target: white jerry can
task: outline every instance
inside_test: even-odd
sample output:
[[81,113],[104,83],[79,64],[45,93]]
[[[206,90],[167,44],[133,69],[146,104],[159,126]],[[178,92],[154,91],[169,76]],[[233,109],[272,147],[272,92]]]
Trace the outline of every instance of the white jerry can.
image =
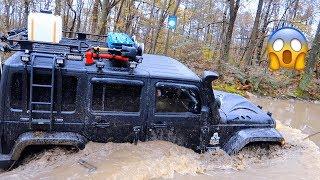
[[60,16],[56,16],[52,14],[44,13],[30,13],[28,16],[28,40],[33,41],[49,42],[54,43],[59,43],[62,37],[62,20]]

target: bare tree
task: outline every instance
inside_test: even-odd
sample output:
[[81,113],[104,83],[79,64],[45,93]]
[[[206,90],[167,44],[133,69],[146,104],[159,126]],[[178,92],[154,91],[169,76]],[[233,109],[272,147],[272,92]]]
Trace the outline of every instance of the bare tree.
[[316,62],[320,55],[320,50],[319,52],[320,46],[320,21],[319,21],[315,37],[313,41],[312,48],[310,52],[308,53],[307,58],[307,64],[305,72],[300,82],[299,87],[300,89],[305,90],[307,89],[311,81],[315,66]]
[[[170,36],[170,30],[168,29],[166,37],[165,52],[163,53],[167,55],[168,53],[169,40]],[[177,0],[173,13],[173,15],[176,15],[177,13],[177,11],[180,5],[181,1],[182,0]]]
[[264,16],[263,23],[261,30],[260,36],[257,49],[257,56],[256,58],[259,63],[261,62],[263,46],[264,40],[265,40],[266,32],[268,24],[268,23],[270,16],[269,16],[272,3],[273,3],[273,0],[269,0],[269,3],[268,3],[266,11]]
[[4,0],[5,14],[5,24],[6,30],[9,30],[10,28],[10,8],[12,7],[13,1],[11,0]]
[[[144,38],[144,41],[143,41],[146,46],[147,44],[148,37],[150,36],[150,34],[153,23],[152,21],[154,17],[154,12],[156,0],[153,0],[153,2],[151,6],[150,14],[150,18],[149,19],[148,24]],[[147,45],[146,47],[148,47]],[[152,39],[152,36],[151,37]]]
[[96,32],[98,24],[98,20],[99,6],[100,5],[99,0],[94,0],[93,9],[92,7],[91,23],[91,32],[94,33]]
[[82,12],[84,5],[84,1],[82,0],[77,0],[77,8],[76,13],[77,11],[76,15],[77,14],[76,18],[77,24],[75,31],[78,32],[80,31],[81,24],[81,20]]
[[74,31],[76,19],[77,17],[77,13],[75,9],[74,11],[72,4],[73,6],[73,0],[67,0],[67,4],[69,9],[70,9],[73,14],[73,18],[71,24],[71,26],[69,30],[71,33],[69,33],[69,37],[72,37],[73,33],[72,32]]
[[154,53],[156,52],[156,48],[158,41],[158,40],[160,33],[161,30],[164,22],[168,14],[168,11],[173,2],[172,0],[165,0],[161,9],[161,13],[157,26],[155,30],[155,32],[152,44],[151,52]]
[[229,3],[229,21],[227,30],[225,39],[223,51],[223,55],[222,58],[224,62],[228,62],[229,60],[229,54],[232,37],[234,26],[237,14],[240,4],[240,0],[230,0]]
[[258,7],[257,9],[255,18],[251,34],[250,38],[247,44],[247,49],[245,50],[246,52],[245,58],[247,63],[245,64],[249,65],[252,65],[252,60],[254,56],[254,52],[256,47],[258,32],[258,31],[261,15],[263,3],[263,0],[259,0]]
[[121,0],[121,1],[117,14],[116,19],[114,25],[114,30],[117,31],[118,29],[118,24],[120,19],[121,13],[122,15],[122,11],[124,4],[125,0]]
[[26,27],[28,22],[26,21],[28,21],[28,17],[29,11],[30,0],[25,0],[23,1],[24,5],[24,16],[22,26]]
[[121,0],[103,0],[102,7],[101,18],[98,20],[100,20],[99,25],[99,34],[106,34],[106,31],[107,19],[110,13],[111,9],[117,5],[120,1]]
[[63,0],[55,0],[55,15],[59,15],[60,17],[61,13],[61,1]]

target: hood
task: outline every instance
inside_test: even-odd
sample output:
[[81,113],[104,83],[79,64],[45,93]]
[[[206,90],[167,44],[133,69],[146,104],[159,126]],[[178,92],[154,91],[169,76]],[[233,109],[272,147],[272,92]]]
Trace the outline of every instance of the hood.
[[221,118],[222,123],[229,124],[244,124],[248,125],[253,124],[275,124],[275,121],[272,119],[271,114],[269,115],[256,105],[251,102],[245,98],[241,96],[235,94],[223,92],[224,91],[214,91],[215,97],[216,98],[218,98],[221,102],[221,106],[219,110]]

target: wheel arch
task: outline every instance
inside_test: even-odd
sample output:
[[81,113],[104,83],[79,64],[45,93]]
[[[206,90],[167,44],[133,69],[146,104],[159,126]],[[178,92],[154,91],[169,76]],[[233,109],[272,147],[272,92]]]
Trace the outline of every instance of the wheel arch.
[[268,142],[273,143],[278,143],[280,144],[284,142],[284,138],[282,136],[276,129],[272,128],[251,128],[247,129],[244,129],[237,132],[224,144],[222,148],[230,155],[238,153],[239,151],[247,145],[251,143],[259,142],[263,142],[268,143]]
[[21,154],[26,147],[31,146],[40,145],[38,146],[45,145],[55,145],[60,146],[58,145],[65,146],[63,145],[69,146],[73,146],[81,150],[85,148],[86,143],[88,142],[86,138],[80,134],[68,132],[57,132],[53,133],[37,132],[28,132],[20,135],[16,141],[14,147],[11,152],[11,160],[15,161],[19,159]]

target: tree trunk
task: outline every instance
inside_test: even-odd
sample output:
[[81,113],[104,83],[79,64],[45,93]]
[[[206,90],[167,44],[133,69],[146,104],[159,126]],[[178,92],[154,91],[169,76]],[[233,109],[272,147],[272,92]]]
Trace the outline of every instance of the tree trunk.
[[60,17],[61,13],[61,0],[55,0],[55,15],[59,15]]
[[121,0],[111,0],[113,1],[107,0],[103,0],[102,7],[102,12],[99,25],[100,26],[99,29],[99,34],[101,35],[106,34],[106,30],[107,20],[110,12],[113,7],[117,5],[120,1]]
[[[168,53],[169,42],[170,36],[170,31],[168,28],[166,39],[165,50],[164,54],[167,55]],[[177,0],[174,10],[173,15],[177,15],[176,14],[181,2],[181,0]]]
[[28,20],[29,8],[30,1],[28,0],[24,0],[24,14],[22,26],[27,27]]
[[[154,17],[154,11],[156,0],[153,0],[152,6],[150,12],[150,17],[149,22],[150,22],[147,28],[144,40],[144,44],[147,45],[148,42],[147,42],[149,35],[151,31],[152,26],[153,28],[152,24],[153,26],[153,21],[152,21]],[[153,37],[151,33],[151,40],[152,42],[152,37]],[[152,49],[150,48],[148,52]],[[150,47],[148,46],[147,46],[145,47]]]
[[273,0],[270,0],[267,7],[263,22],[263,24],[260,35],[261,36],[259,40],[257,50],[257,54],[256,58],[259,64],[261,63],[262,53],[263,46],[266,33],[266,31],[268,24],[269,15],[272,3],[273,3]]
[[98,23],[98,14],[99,4],[99,0],[94,0],[94,3],[92,11],[91,27],[91,31],[94,35],[95,34],[97,29]]
[[132,21],[134,17],[134,13],[132,12],[134,7],[134,0],[131,0],[127,3],[129,3],[128,6],[128,14],[126,18],[125,28],[125,32],[128,34],[130,34],[130,30],[132,25]]
[[155,36],[153,40],[152,47],[152,53],[154,54],[156,50],[157,43],[160,33],[161,29],[163,25],[169,9],[171,5],[172,1],[173,0],[169,0],[169,3],[167,3],[167,0],[165,0],[164,4],[162,8],[162,12],[156,28],[156,31],[154,36]]
[[77,16],[77,14],[76,10],[74,10],[72,6],[73,2],[73,0],[68,0],[67,4],[69,8],[73,13],[73,17],[70,29],[69,28],[70,34],[69,32],[69,37],[73,37],[73,33],[71,32],[74,32],[75,24]]
[[246,52],[245,59],[247,63],[245,64],[248,66],[252,65],[253,61],[254,54],[257,41],[258,30],[260,21],[262,8],[263,4],[263,0],[259,0],[258,7],[256,13],[254,24],[253,26],[251,35],[247,45],[247,48],[245,50]]
[[306,69],[304,74],[300,82],[299,87],[299,88],[306,91],[312,79],[312,77],[317,59],[319,58],[320,53],[319,48],[320,50],[320,23],[319,21],[316,34],[314,39],[313,42],[311,51],[309,52],[307,56],[307,60]]
[[69,6],[67,5],[67,1],[69,0],[67,0],[64,2],[63,15],[63,29],[64,27],[65,31],[68,31],[69,27],[68,29],[69,19]]
[[77,24],[75,32],[79,32],[80,30],[81,24],[81,20],[82,12],[84,4],[83,0],[77,0],[77,21],[76,19],[77,23],[75,24]]
[[223,56],[222,58],[224,62],[228,62],[229,60],[229,54],[231,42],[234,26],[236,18],[240,3],[240,0],[236,0],[236,3],[235,0],[230,0],[229,3],[229,13],[230,19],[229,17],[229,22],[225,39],[223,51]]
[[110,12],[111,7],[110,9],[109,4],[109,0],[103,0],[102,6],[101,19],[100,17],[99,28],[99,34],[102,35],[106,33],[106,29],[107,19]]
[[120,6],[118,11],[117,14],[116,19],[114,25],[114,31],[117,31],[118,29],[118,25],[122,11],[125,0],[121,0]]
[[10,8],[12,4],[12,1],[10,0],[4,0],[5,14],[5,27],[7,31],[10,29]]
[[[216,46],[220,46],[219,47],[220,56],[222,57],[223,53],[220,52],[223,52],[223,47],[225,46],[223,46],[225,38],[225,33],[227,21],[226,23],[227,14],[227,11],[228,9],[226,5],[223,13],[223,15],[221,28],[220,37],[219,35],[219,40],[216,42],[220,43]],[[220,67],[221,59],[221,58],[219,58],[219,65]]]

